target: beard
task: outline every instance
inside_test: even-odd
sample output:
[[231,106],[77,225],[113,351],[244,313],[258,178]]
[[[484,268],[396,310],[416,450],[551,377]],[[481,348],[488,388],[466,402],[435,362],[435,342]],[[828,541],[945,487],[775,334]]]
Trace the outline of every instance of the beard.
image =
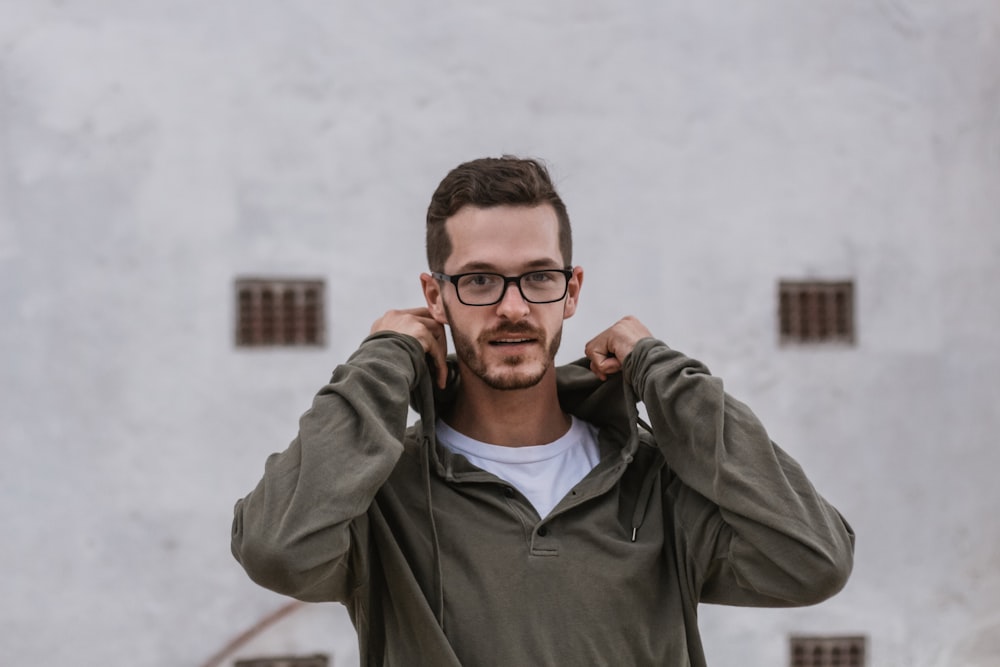
[[[506,391],[525,389],[535,386],[540,382],[552,366],[561,343],[561,329],[554,334],[551,340],[547,340],[543,331],[525,324],[509,324],[483,332],[476,341],[452,325],[449,312],[448,320],[457,357],[475,376],[492,389]],[[531,363],[534,355],[510,354],[502,358],[497,364],[490,366],[481,352],[491,348],[490,340],[500,335],[516,335],[534,339],[540,343],[543,352],[540,363],[527,366],[526,362]]]

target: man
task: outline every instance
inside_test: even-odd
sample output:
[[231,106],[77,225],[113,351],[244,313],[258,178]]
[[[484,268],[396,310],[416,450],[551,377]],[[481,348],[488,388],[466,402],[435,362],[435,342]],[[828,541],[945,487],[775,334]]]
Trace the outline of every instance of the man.
[[[346,605],[357,628],[363,665],[705,665],[695,614],[699,601],[767,607],[817,603],[841,589],[852,567],[853,533],[838,513],[813,488],[796,462],[776,446],[748,408],[728,395],[704,366],[658,341],[636,318],[626,317],[588,342],[585,359],[561,368],[554,365],[563,323],[576,309],[585,274],[572,264],[569,219],[545,168],[536,161],[506,157],[468,162],[449,172],[433,196],[427,215],[429,273],[420,276],[427,307],[388,312],[373,325],[370,336],[320,391],[288,450],[270,457],[258,487],[235,506],[232,552],[255,581],[276,591],[308,601],[336,600]],[[636,401],[643,400],[651,425],[639,425]],[[412,404],[422,419],[407,429],[408,406]],[[456,355],[447,357],[446,324],[451,331]]]

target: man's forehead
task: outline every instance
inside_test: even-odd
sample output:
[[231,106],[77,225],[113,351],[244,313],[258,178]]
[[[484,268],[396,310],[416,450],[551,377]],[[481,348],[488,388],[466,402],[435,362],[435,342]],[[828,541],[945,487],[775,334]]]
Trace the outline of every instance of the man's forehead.
[[535,206],[513,206],[505,205],[485,208],[466,205],[445,221],[446,228],[453,243],[459,239],[469,242],[507,236],[513,232],[528,235],[537,240],[558,240],[559,222],[555,211],[551,205],[544,204]]
[[456,263],[467,270],[486,270],[515,265],[529,268],[562,266],[558,219],[550,204],[531,207],[500,206],[489,208],[465,207],[445,222],[451,246],[450,270],[455,271]]

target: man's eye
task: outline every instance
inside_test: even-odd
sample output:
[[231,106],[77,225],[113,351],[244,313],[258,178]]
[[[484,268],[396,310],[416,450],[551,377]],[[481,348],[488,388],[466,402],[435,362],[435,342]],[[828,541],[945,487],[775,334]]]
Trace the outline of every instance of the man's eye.
[[468,285],[474,287],[478,287],[489,286],[496,282],[496,277],[488,274],[475,274],[466,276],[463,282]]
[[553,275],[549,272],[536,272],[525,275],[523,279],[527,282],[537,284],[549,282],[553,280]]

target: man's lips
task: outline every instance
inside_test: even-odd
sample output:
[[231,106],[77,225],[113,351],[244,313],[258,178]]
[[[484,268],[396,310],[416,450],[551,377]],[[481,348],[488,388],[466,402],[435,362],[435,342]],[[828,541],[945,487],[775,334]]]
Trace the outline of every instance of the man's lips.
[[495,346],[512,346],[529,344],[537,342],[537,339],[525,337],[519,338],[510,338],[494,339],[489,341],[489,344]]
[[538,331],[527,329],[521,329],[519,330],[499,330],[490,332],[482,337],[489,345],[498,347],[528,345],[537,343],[543,338]]

